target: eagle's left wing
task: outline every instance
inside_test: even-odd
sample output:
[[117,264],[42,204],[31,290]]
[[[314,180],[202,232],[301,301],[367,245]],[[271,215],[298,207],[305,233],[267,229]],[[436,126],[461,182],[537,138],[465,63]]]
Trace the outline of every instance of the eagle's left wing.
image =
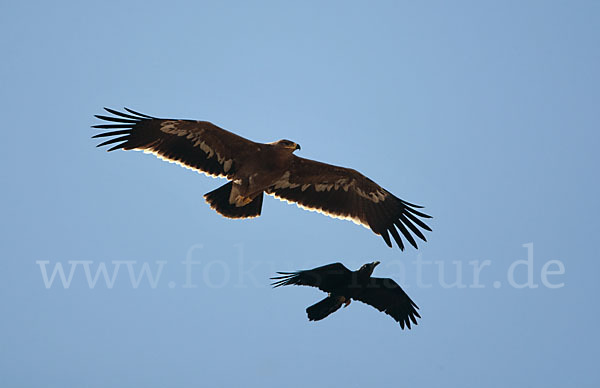
[[405,326],[409,329],[411,328],[411,322],[417,326],[417,317],[421,318],[417,311],[418,307],[394,280],[387,278],[375,278],[371,277],[369,284],[365,287],[364,291],[354,298],[362,302],[370,305],[394,318],[400,325],[403,330]]
[[336,166],[294,156],[290,168],[281,179],[268,189],[266,193],[286,201],[296,203],[299,207],[313,211],[317,211],[335,218],[348,219],[369,228],[375,233],[382,236],[388,246],[392,248],[390,233],[402,251],[405,247],[398,231],[417,249],[417,244],[410,231],[424,241],[427,240],[419,228],[432,231],[420,218],[432,218],[417,210],[420,206],[409,203],[398,198],[371,180],[355,170]]
[[95,115],[99,119],[111,122],[111,124],[99,124],[92,127],[111,131],[96,134],[93,138],[102,138],[109,137],[110,139],[98,145],[99,147],[114,144],[108,151],[119,149],[128,150],[139,150],[153,154],[160,158],[203,173],[210,176],[234,179],[235,173],[260,144],[253,142],[206,121],[162,119],[139,113],[126,108],[127,113],[104,108],[114,116]]

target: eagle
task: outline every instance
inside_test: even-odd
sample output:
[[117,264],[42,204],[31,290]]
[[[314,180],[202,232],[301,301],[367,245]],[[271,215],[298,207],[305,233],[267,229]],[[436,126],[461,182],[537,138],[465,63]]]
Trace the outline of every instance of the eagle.
[[351,271],[340,263],[331,264],[312,269],[295,272],[276,272],[282,276],[271,277],[273,288],[289,285],[300,285],[316,287],[323,291],[329,293],[327,297],[306,309],[309,321],[320,321],[339,309],[343,304],[345,308],[351,303],[352,299],[357,300],[372,306],[390,316],[399,323],[402,329],[411,327],[411,322],[417,326],[416,317],[421,318],[417,311],[418,307],[394,280],[387,278],[381,278],[371,277],[375,267],[381,262],[376,261],[362,265],[357,271]]
[[157,118],[124,108],[127,113],[105,108],[113,116],[99,115],[94,116],[109,123],[91,126],[105,131],[96,135],[92,138],[111,138],[97,145],[100,147],[115,144],[107,150],[139,150],[210,176],[227,178],[229,182],[204,196],[210,207],[223,216],[230,218],[250,218],[260,216],[264,193],[297,205],[301,208],[322,213],[335,218],[347,219],[371,229],[375,234],[380,235],[388,246],[392,247],[391,235],[400,249],[405,250],[401,234],[413,247],[418,248],[414,235],[426,242],[422,230],[431,231],[430,227],[421,220],[432,217],[419,211],[422,207],[398,198],[356,170],[332,165],[296,156],[294,152],[300,149],[300,145],[292,141],[283,139],[270,143],[259,143],[244,138],[206,121]]

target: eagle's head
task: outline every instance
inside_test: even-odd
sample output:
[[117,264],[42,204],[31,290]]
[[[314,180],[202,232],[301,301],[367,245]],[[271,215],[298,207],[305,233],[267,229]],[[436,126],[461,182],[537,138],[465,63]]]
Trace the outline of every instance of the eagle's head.
[[364,276],[366,275],[366,277],[370,277],[374,270],[376,266],[380,264],[380,262],[378,261],[373,261],[375,262],[365,264],[359,269],[359,273]]
[[300,150],[301,149],[300,145],[292,141],[284,139],[283,139],[272,143],[271,144],[277,147],[278,147],[291,150],[292,153],[296,150]]

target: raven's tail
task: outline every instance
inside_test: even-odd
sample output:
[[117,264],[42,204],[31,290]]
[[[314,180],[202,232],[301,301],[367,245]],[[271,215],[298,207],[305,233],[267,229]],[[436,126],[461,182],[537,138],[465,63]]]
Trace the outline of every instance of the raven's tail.
[[251,218],[260,216],[263,199],[263,193],[261,193],[254,198],[251,202],[244,206],[238,207],[235,203],[231,204],[229,200],[233,184],[233,182],[230,182],[204,195],[204,197],[212,209],[213,209],[218,213],[228,218]]
[[321,320],[325,318],[329,315],[338,310],[347,300],[342,296],[328,296],[319,302],[311,306],[306,309],[307,314],[310,321],[316,321]]

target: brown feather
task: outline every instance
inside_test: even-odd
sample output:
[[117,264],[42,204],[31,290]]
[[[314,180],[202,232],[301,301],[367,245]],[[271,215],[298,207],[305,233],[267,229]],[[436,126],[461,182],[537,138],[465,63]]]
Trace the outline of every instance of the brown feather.
[[[408,230],[412,231],[417,237],[425,241],[424,235],[417,227],[430,231],[428,226],[416,217],[429,218],[429,216],[414,209],[417,205],[410,204],[396,197],[371,180],[355,170],[327,164],[294,156],[286,179],[281,180],[267,190],[267,193],[286,201],[295,203],[304,208],[315,210],[335,218],[346,218],[363,225],[382,237],[388,246],[392,247],[390,233],[400,248],[404,250],[404,245],[396,226],[404,238],[417,249],[416,241]],[[316,190],[328,186],[332,186],[330,190]],[[303,185],[309,185],[307,189],[302,191]]]

